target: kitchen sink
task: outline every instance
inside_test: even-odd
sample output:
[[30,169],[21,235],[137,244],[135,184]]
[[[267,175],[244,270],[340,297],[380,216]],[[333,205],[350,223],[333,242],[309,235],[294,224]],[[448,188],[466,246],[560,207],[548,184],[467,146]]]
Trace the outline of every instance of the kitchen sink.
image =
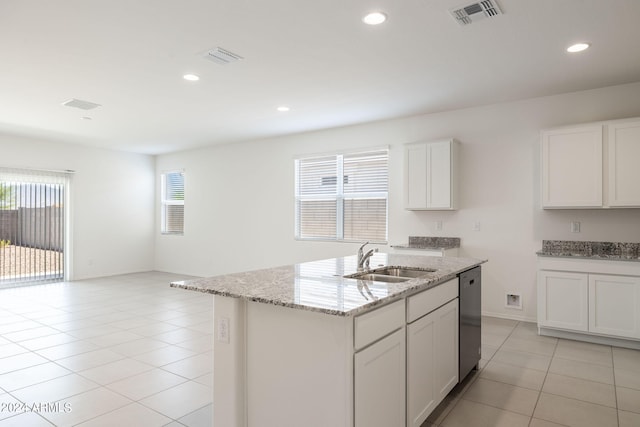
[[346,278],[393,283],[404,282],[413,279],[427,276],[436,271],[435,269],[422,268],[406,267],[388,266],[344,276]]
[[399,277],[412,278],[416,278],[425,276],[436,271],[437,270],[424,268],[400,267],[383,267],[375,269],[369,272],[378,275],[382,275]]
[[401,277],[382,274],[370,273],[357,273],[350,275],[344,277],[362,280],[368,280],[373,281],[393,283],[404,282],[411,279],[407,277]]

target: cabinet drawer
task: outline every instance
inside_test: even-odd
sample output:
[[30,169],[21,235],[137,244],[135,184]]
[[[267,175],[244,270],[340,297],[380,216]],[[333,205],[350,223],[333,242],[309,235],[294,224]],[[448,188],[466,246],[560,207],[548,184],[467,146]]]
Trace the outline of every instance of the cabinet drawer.
[[356,351],[379,339],[400,328],[404,325],[405,311],[405,301],[401,300],[382,307],[365,314],[355,317],[354,322],[354,344]]
[[458,279],[457,277],[447,282],[408,298],[407,319],[407,323],[410,323],[438,308],[458,296]]

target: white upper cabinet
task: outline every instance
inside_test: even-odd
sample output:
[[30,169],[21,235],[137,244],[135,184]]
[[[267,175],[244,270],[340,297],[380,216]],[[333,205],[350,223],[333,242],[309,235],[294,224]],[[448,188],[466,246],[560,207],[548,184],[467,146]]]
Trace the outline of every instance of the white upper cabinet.
[[456,209],[456,193],[455,189],[456,179],[455,173],[457,152],[457,142],[451,139],[437,142],[426,142],[409,144],[405,145],[405,173],[404,177],[405,201],[405,208],[409,210],[451,210]]
[[618,123],[608,125],[608,205],[614,207],[640,207],[640,170],[638,166],[640,162],[640,120],[637,121]]
[[640,119],[631,119],[582,125],[542,131],[541,142],[542,208],[585,208],[640,207],[640,170],[637,166],[640,155]]
[[563,129],[542,131],[542,205],[546,208],[577,208],[602,207],[602,165],[603,161],[602,142],[602,125],[591,125]]

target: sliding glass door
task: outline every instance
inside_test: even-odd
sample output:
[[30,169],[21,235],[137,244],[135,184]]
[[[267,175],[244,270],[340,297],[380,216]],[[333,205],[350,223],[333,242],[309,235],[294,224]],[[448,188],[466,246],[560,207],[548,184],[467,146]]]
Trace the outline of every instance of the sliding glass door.
[[65,280],[66,202],[68,190],[69,174],[64,173],[9,169],[0,168],[0,288],[4,287]]

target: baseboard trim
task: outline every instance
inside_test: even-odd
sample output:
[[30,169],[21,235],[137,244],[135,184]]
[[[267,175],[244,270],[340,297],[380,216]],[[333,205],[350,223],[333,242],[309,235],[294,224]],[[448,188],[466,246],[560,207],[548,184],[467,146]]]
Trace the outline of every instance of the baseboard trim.
[[532,318],[521,315],[515,315],[500,313],[496,313],[492,312],[482,311],[482,316],[493,317],[510,320],[529,322],[535,323],[537,322],[537,318]]

